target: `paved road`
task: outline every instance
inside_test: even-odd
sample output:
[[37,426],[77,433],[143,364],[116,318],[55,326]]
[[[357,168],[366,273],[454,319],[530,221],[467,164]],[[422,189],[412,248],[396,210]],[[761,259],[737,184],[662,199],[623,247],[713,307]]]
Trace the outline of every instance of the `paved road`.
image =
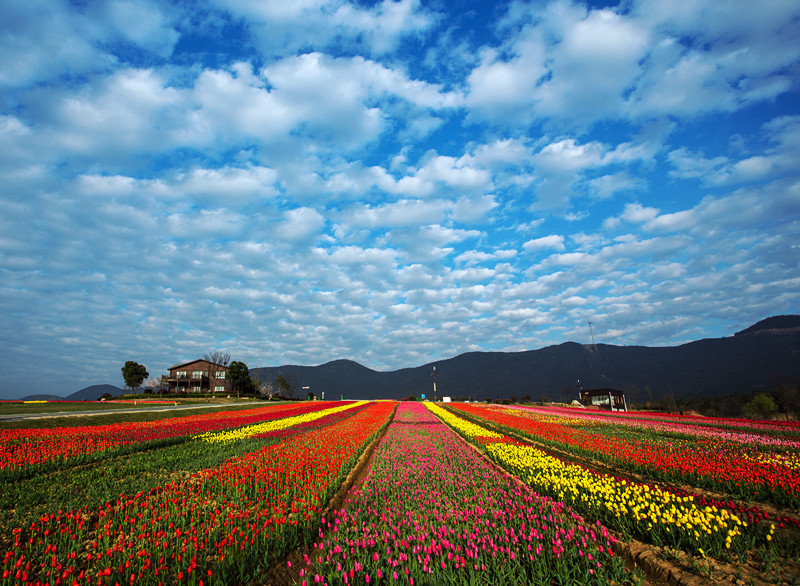
[[67,417],[71,417],[128,413],[152,412],[175,411],[203,408],[224,407],[224,404],[214,403],[210,404],[180,405],[160,405],[149,407],[122,408],[116,409],[84,411],[74,411],[47,413],[15,414],[0,415],[0,421],[14,421],[44,419]]

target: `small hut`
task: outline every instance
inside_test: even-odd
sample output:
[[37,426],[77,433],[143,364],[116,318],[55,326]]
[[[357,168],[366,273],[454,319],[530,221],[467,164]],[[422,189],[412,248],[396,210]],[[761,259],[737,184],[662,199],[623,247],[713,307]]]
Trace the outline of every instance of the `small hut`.
[[580,400],[583,405],[587,406],[592,406],[613,411],[627,411],[627,405],[623,391],[610,388],[604,388],[600,389],[580,390]]

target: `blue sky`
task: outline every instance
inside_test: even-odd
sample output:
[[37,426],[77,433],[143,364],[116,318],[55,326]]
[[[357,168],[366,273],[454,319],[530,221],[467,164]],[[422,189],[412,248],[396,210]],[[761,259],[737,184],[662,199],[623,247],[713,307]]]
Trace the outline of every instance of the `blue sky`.
[[207,0],[198,2],[6,0],[0,4],[0,341],[5,360],[0,399],[38,392],[65,394],[97,382],[122,385],[121,365],[133,359],[158,376],[171,364],[222,349],[250,366],[313,365],[344,357],[381,371],[414,366],[476,350],[515,351],[590,339],[589,320],[597,343],[664,346],[733,333],[769,315],[800,313],[800,3],[794,1],[646,0],[615,3],[541,2],[274,0]]

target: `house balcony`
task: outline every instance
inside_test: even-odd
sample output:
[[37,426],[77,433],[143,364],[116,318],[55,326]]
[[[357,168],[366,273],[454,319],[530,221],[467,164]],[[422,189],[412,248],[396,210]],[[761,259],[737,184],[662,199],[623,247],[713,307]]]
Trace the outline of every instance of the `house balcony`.
[[206,372],[201,373],[201,375],[194,375],[191,371],[185,375],[168,376],[167,380],[170,392],[197,392],[206,393],[211,392],[222,393],[226,393],[230,392],[230,388],[226,379],[221,377],[210,378]]
[[199,383],[203,381],[207,382],[209,378],[207,373],[204,372],[199,375],[195,375],[191,373],[184,375],[169,376],[167,379],[170,382],[195,382]]

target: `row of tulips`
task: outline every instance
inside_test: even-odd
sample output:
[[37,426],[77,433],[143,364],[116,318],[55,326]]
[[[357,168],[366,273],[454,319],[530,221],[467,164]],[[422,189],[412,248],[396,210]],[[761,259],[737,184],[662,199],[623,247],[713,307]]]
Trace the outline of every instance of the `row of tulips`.
[[577,412],[573,407],[561,407],[553,405],[547,408],[548,413],[556,413],[560,416],[575,417],[583,417],[590,413],[595,416],[607,418],[615,422],[622,420],[635,420],[668,422],[691,425],[699,427],[714,427],[722,429],[738,429],[770,433],[777,433],[796,437],[800,436],[800,421],[762,420],[756,420],[740,418],[712,417],[677,412],[613,411],[593,411]]
[[14,479],[36,472],[50,470],[66,465],[80,464],[109,454],[148,448],[156,444],[164,445],[187,440],[194,435],[235,428],[322,410],[341,404],[337,402],[306,402],[294,405],[271,405],[252,409],[219,411],[190,416],[176,417],[154,421],[117,423],[112,425],[67,427],[46,429],[22,429],[0,430],[0,478]]
[[[757,436],[755,427],[747,432],[741,427],[735,434],[729,435],[730,431],[715,429],[709,432],[708,427],[675,422],[674,419],[659,420],[659,416],[653,416],[652,421],[647,418],[632,418],[623,413],[606,413],[559,408],[486,407],[494,411],[508,409],[525,418],[540,422],[581,429],[589,423],[595,432],[618,437],[625,435],[626,430],[636,429],[642,433],[648,433],[650,441],[641,444],[642,449],[669,451],[671,455],[677,450],[685,449],[695,452],[705,452],[708,458],[728,453],[734,460],[740,458],[739,466],[747,466],[749,461],[776,471],[776,476],[783,477],[790,470],[796,473],[800,472],[800,450],[794,448],[781,450],[764,446],[786,446],[795,440],[777,437],[773,434]],[[756,505],[737,502],[728,498],[715,498],[698,493],[696,502],[730,510],[748,523],[769,526],[800,528],[800,519],[796,516],[766,511]],[[696,485],[718,489],[733,486],[732,493],[750,500],[751,495],[741,482],[736,486],[730,481],[723,484],[704,479]],[[729,442],[696,444],[697,437],[705,438],[718,433],[732,441],[737,441],[732,447]],[[644,469],[632,463],[618,463],[617,465],[648,474],[652,469]],[[774,502],[793,505],[793,501],[780,494]],[[633,444],[642,439],[641,435],[626,438],[625,443]],[[675,494],[683,495],[690,494],[683,490],[675,489]],[[746,476],[758,478],[761,474],[757,471]],[[757,426],[768,422],[750,422]],[[696,429],[696,438],[689,435]],[[559,448],[570,446],[556,443]],[[681,420],[697,418],[680,417]]]
[[[0,400],[0,405],[27,404],[43,404],[47,403],[54,404],[97,404],[86,401],[58,400],[25,400],[19,399],[17,400]],[[116,399],[107,402],[112,403],[132,403],[137,402],[140,404],[172,404],[176,401],[172,399],[158,399],[148,398],[146,399]]]
[[[627,412],[614,412],[611,416],[616,419],[618,417],[625,419],[643,419],[689,423],[698,426],[710,426],[723,428],[757,430],[763,432],[773,432],[795,434],[800,434],[800,421],[762,420],[756,420],[741,418],[711,417],[679,413],[660,413],[635,411]],[[564,410],[570,410],[570,408],[556,408]]]
[[716,557],[728,557],[732,554],[743,555],[759,540],[770,541],[775,530],[773,525],[766,531],[747,531],[748,524],[730,511],[707,504],[699,506],[692,495],[682,495],[645,483],[637,483],[592,471],[580,465],[563,461],[540,450],[511,438],[483,428],[431,403],[429,408],[459,433],[483,445],[494,460],[536,490],[557,500],[562,501],[588,517],[599,520],[628,538],[636,537],[658,546],[663,545],[701,555],[711,552]]
[[[485,420],[513,427],[514,431],[523,431],[534,440],[545,441],[559,437],[551,430],[561,427],[572,427],[600,418],[604,427],[611,427],[616,419],[614,415],[581,412],[574,409],[525,409],[521,411],[512,409],[513,413],[532,421],[539,422],[539,426],[532,428],[517,420],[500,419],[485,414],[493,412],[508,413],[507,408],[483,407],[479,410],[471,409],[465,405],[453,405],[463,414],[470,416],[482,415]],[[766,511],[756,505],[745,505],[730,499],[721,499],[702,494],[693,494],[682,489],[672,488],[669,492],[680,497],[691,496],[700,507],[708,505],[721,509],[726,509],[750,525],[761,525],[760,532],[766,535],[772,534],[773,526],[782,529],[788,527],[800,529],[800,519],[793,516]],[[779,469],[790,469],[797,471],[800,466],[800,454],[793,452],[786,453],[766,452],[743,448],[736,452],[742,460],[741,465],[753,462]],[[640,449],[667,450],[673,454],[673,447],[678,442],[670,442],[658,445],[643,443]],[[554,441],[553,445],[560,447],[570,447],[570,442]],[[621,428],[627,428],[626,418],[622,418]],[[711,450],[708,457],[723,453]],[[624,468],[627,463],[618,461],[617,465]],[[636,467],[632,467],[640,472],[649,472]],[[664,430],[670,431],[668,422]],[[592,455],[581,450],[582,455]],[[610,446],[619,445],[618,441]],[[631,443],[630,439],[625,443]]]
[[198,435],[197,439],[211,443],[223,443],[245,438],[263,436],[305,423],[311,422],[334,414],[366,405],[366,400],[361,402],[347,403],[333,407],[299,415],[295,415],[258,423],[235,429],[215,432],[208,432]]
[[[709,430],[710,424],[698,425],[697,416],[671,417],[663,414],[654,416],[644,413],[634,413],[637,417],[625,417],[623,413],[606,413],[594,411],[577,411],[573,409],[554,408],[544,409],[513,406],[508,408],[521,410],[525,416],[543,422],[582,427],[589,423],[607,433],[621,435],[621,431],[630,428],[655,433],[657,438],[663,438],[670,448],[680,441],[674,439],[676,433],[702,437],[716,436],[743,444],[766,446],[789,445],[797,440],[755,433],[758,426],[769,422],[751,422],[743,419],[734,434],[730,432],[731,426],[724,425],[719,428]],[[800,529],[800,518],[766,511],[756,505],[745,504],[724,498],[716,498],[703,494],[695,494],[695,502],[702,506],[709,505],[730,510],[750,525],[762,524],[768,526],[773,524],[780,529],[788,527]],[[796,470],[800,469],[800,451],[794,449],[790,451],[759,451],[751,447],[749,451],[741,450],[741,457],[746,460],[786,467]],[[687,497],[690,493],[682,489],[673,489],[674,494]],[[745,421],[756,426],[748,431],[744,429]],[[718,422],[723,420],[711,419]]]
[[492,409],[511,409],[523,414],[529,414],[540,420],[554,419],[565,425],[586,426],[584,425],[610,426],[616,428],[629,428],[674,436],[687,436],[691,438],[705,438],[748,445],[755,445],[793,450],[800,450],[800,436],[787,434],[765,433],[754,427],[702,425],[695,420],[666,420],[654,418],[632,417],[624,417],[598,411],[582,411],[573,409],[566,412],[562,409],[548,409],[520,406],[498,407],[492,407]]
[[[1,537],[5,551],[0,569],[0,584],[175,584],[244,583],[306,538],[319,521],[321,506],[330,498],[368,441],[388,421],[395,406],[390,403],[374,403],[331,425],[301,433],[178,480],[131,495],[122,495],[104,505],[49,513]],[[347,415],[350,411],[341,411],[328,417]]]
[[588,525],[562,503],[540,495],[494,467],[418,403],[400,403],[395,418],[372,457],[371,470],[361,489],[351,492],[344,506],[321,525],[316,543],[301,572],[302,584],[414,584],[418,585],[471,584],[515,584],[636,583],[636,579],[612,552],[613,539],[601,524]]
[[287,428],[270,432],[255,438],[246,438],[231,442],[210,444],[202,441],[191,441],[169,446],[162,446],[131,454],[115,455],[89,465],[58,470],[12,482],[3,482],[0,492],[0,536],[7,527],[30,525],[30,520],[52,511],[52,503],[57,503],[61,509],[81,508],[90,503],[98,504],[117,497],[120,493],[134,494],[171,481],[177,476],[186,476],[207,468],[215,468],[224,461],[278,442],[291,436],[333,424],[364,409],[368,406],[361,405]]
[[535,413],[505,409],[493,409],[471,404],[455,404],[454,408],[465,414],[479,418],[526,435],[541,443],[568,450],[582,456],[605,461],[617,467],[644,475],[659,481],[674,481],[731,495],[737,498],[758,500],[797,509],[800,504],[800,469],[786,464],[787,460],[761,461],[751,456],[758,450],[737,443],[703,440],[669,443],[627,438],[623,441],[611,435],[595,433],[543,419]]

